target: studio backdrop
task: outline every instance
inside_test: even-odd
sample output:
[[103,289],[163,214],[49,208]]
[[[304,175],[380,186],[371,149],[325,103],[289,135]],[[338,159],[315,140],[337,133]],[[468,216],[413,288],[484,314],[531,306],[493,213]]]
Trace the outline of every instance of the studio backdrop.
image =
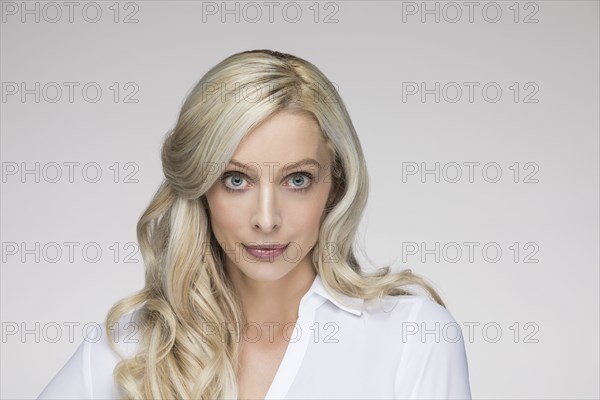
[[[369,200],[356,244],[365,270],[391,264],[396,269],[410,268],[432,282],[463,329],[473,398],[551,398],[594,399],[599,397],[599,201],[599,1],[536,1],[272,1],[268,2],[156,1],[1,1],[1,247],[1,398],[35,398],[84,339],[92,341],[111,304],[143,287],[144,268],[136,240],[135,225],[163,178],[159,146],[175,122],[184,98],[206,71],[231,54],[250,49],[271,49],[296,55],[316,65],[332,82],[344,100],[365,152],[370,178]],[[457,331],[440,327],[429,334],[446,340]]]

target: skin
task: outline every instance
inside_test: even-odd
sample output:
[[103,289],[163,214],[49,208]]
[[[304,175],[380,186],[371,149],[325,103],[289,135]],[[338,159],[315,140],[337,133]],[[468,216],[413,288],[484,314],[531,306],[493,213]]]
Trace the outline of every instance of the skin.
[[[222,172],[221,177],[206,194],[213,232],[218,242],[226,252],[225,268],[240,299],[247,323],[246,332],[241,341],[241,366],[239,378],[239,397],[264,398],[284,354],[293,331],[287,324],[297,322],[299,301],[310,287],[315,277],[311,256],[317,241],[320,226],[325,214],[325,208],[331,193],[331,180],[326,178],[327,167],[332,161],[326,148],[317,122],[305,115],[282,111],[264,121],[248,134],[235,151],[232,159],[252,166],[245,169],[229,164]],[[291,243],[285,254],[271,260],[257,260],[241,244],[262,244],[266,243]],[[315,159],[322,166],[308,165],[297,167],[291,164],[305,158]],[[309,172],[314,178],[303,177],[300,172]],[[234,192],[227,191],[226,186],[238,191]],[[231,170],[239,173],[226,176]],[[308,191],[297,191],[306,187]]]

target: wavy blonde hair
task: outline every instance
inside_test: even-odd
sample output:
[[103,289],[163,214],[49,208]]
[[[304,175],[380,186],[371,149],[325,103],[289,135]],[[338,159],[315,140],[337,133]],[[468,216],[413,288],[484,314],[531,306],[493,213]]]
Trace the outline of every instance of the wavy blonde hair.
[[[416,294],[408,288],[415,285],[425,289],[436,302],[445,307],[441,298],[427,281],[410,270],[393,271],[389,265],[371,273],[364,272],[355,258],[353,244],[367,202],[369,183],[366,165],[359,139],[343,102],[334,86],[316,66],[294,55],[267,50],[251,50],[231,55],[208,71],[187,96],[174,129],[167,135],[162,148],[162,162],[165,178],[137,225],[137,236],[145,267],[145,287],[138,292],[116,303],[107,314],[106,326],[114,326],[124,314],[136,309],[139,344],[136,355],[118,362],[113,375],[126,398],[193,398],[198,399],[237,398],[236,368],[238,364],[240,328],[244,321],[239,302],[224,270],[224,253],[213,236],[205,194],[219,177],[218,168],[228,164],[240,141],[260,122],[280,111],[302,112],[317,120],[332,158],[332,198],[319,232],[318,243],[327,244],[313,247],[312,261],[326,288],[337,298],[336,292],[368,300],[391,296]],[[211,326],[234,326],[221,335],[205,335],[204,328]],[[109,328],[109,342],[115,351],[120,352]]]

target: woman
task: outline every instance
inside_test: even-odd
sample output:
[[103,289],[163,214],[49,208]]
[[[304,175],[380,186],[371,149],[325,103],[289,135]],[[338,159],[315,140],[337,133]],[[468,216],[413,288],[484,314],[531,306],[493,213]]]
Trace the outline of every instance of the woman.
[[[100,341],[84,342],[39,398],[193,398],[197,399],[242,398],[470,398],[467,361],[460,329],[435,290],[423,279],[407,270],[397,272],[386,266],[375,273],[363,272],[353,252],[353,241],[367,201],[368,189],[367,170],[360,142],[340,96],[320,70],[301,58],[275,51],[255,50],[232,55],[208,71],[187,97],[174,130],[168,135],[161,151],[165,180],[137,225],[137,236],[146,268],[146,285],[140,292],[115,304],[108,314]],[[409,286],[426,289],[426,295],[409,290]]]

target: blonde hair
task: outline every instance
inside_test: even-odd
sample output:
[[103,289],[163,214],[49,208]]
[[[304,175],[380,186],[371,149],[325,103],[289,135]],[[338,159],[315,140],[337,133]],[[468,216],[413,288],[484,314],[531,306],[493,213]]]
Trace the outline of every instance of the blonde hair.
[[[237,398],[236,374],[239,352],[239,330],[226,331],[224,335],[203,335],[207,325],[242,327],[244,319],[235,292],[224,271],[224,254],[212,234],[205,194],[217,179],[219,166],[227,165],[242,138],[262,121],[280,111],[305,113],[317,121],[332,157],[332,200],[327,209],[312,256],[313,264],[328,291],[368,300],[391,296],[415,294],[407,287],[414,285],[424,288],[435,301],[445,307],[441,298],[427,281],[408,269],[398,272],[386,266],[373,273],[364,273],[354,255],[353,246],[357,230],[367,202],[369,182],[365,160],[358,137],[342,100],[334,86],[316,66],[294,55],[267,50],[252,50],[231,55],[208,71],[187,96],[174,129],[167,135],[162,148],[162,162],[165,178],[137,225],[137,238],[146,268],[144,289],[116,303],[107,314],[106,327],[113,327],[124,314],[137,309],[136,321],[139,335],[139,346],[136,356],[122,359],[114,369],[114,378],[127,398],[193,398],[200,399]],[[120,352],[114,341],[112,329],[107,329],[109,341],[114,350]]]

